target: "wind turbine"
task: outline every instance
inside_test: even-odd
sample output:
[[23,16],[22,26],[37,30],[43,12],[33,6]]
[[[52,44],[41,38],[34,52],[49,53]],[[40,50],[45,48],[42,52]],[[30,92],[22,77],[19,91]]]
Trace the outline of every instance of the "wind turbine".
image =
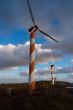
[[32,10],[30,5],[29,0],[27,0],[27,2],[30,14],[32,22],[33,22],[33,27],[32,25],[29,29],[30,35],[30,58],[29,71],[29,77],[30,91],[36,90],[35,89],[35,82],[34,78],[35,70],[35,32],[38,31],[43,34],[47,37],[55,41],[55,42],[59,42],[52,37],[46,33],[44,32],[40,29],[39,29],[38,25],[36,25],[33,15]]

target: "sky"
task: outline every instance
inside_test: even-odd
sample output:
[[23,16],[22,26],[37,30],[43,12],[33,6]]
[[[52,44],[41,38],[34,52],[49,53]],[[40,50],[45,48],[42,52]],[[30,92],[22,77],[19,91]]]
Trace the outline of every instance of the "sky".
[[[40,28],[60,42],[56,43],[42,34],[37,31],[35,34],[35,38],[36,42],[35,47],[36,45],[35,54],[36,63],[35,68],[35,80],[50,80],[51,78],[51,69],[50,65],[54,63],[55,67],[55,76],[57,79],[58,80],[62,80],[70,82],[73,82],[73,8],[72,3],[73,5],[73,0],[29,0],[33,13],[36,23],[39,27]],[[29,62],[30,34],[28,30],[33,24],[30,15],[27,3],[27,0],[0,0],[0,83],[6,83],[19,82],[17,83],[24,82],[28,82],[29,66]]]

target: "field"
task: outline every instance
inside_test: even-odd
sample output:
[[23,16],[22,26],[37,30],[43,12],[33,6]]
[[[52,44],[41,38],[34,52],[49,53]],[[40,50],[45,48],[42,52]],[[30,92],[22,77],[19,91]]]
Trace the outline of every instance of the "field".
[[29,85],[27,84],[1,84],[0,87],[0,110],[72,110],[73,108],[73,89],[71,89],[65,87],[69,85],[69,83],[63,82],[56,82],[55,86],[53,87],[51,84],[51,82],[45,81],[41,81],[36,83],[36,91],[34,91],[34,93],[30,95],[29,92]]

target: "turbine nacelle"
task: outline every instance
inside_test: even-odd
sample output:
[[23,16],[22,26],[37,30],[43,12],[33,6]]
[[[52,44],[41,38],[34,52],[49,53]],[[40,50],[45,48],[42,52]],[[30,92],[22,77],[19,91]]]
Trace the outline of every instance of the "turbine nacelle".
[[36,31],[38,30],[38,26],[36,25],[33,26],[29,28],[29,32]]

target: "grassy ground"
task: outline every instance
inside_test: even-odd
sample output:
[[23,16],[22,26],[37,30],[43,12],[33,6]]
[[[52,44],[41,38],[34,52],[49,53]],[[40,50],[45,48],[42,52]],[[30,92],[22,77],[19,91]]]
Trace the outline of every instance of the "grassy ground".
[[[72,110],[73,108],[73,90],[67,89],[64,87],[68,85],[68,83],[62,82],[63,83],[58,82],[55,86],[56,87],[52,87],[50,83],[51,82],[44,82],[40,81],[42,82],[38,82],[36,86],[37,88],[36,92],[34,94],[30,95],[29,94],[28,89],[28,85],[26,84],[13,84],[3,85],[5,84],[0,85],[0,110]],[[11,96],[8,92],[7,93],[8,88],[13,88],[13,91]]]

